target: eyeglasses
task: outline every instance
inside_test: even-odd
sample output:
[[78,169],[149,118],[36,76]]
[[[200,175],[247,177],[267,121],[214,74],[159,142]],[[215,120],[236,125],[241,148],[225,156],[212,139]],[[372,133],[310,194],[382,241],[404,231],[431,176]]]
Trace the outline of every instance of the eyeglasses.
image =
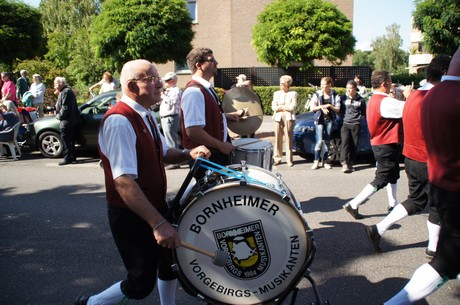
[[147,77],[140,79],[129,79],[129,81],[133,81],[137,82],[140,81],[144,82],[151,83],[155,84],[159,82],[161,83],[162,82],[160,78],[161,77],[148,76]]
[[204,62],[218,62],[213,58],[212,59],[208,59],[202,61]]

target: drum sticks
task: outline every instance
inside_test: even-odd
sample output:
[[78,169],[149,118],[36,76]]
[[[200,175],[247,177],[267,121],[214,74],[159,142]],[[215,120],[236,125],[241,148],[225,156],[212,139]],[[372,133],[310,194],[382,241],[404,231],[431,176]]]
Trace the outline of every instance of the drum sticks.
[[216,265],[221,267],[225,266],[228,259],[228,254],[221,250],[217,250],[213,253],[209,251],[200,248],[196,246],[182,240],[181,241],[181,246],[192,251],[202,254],[211,258],[212,258],[212,263]]

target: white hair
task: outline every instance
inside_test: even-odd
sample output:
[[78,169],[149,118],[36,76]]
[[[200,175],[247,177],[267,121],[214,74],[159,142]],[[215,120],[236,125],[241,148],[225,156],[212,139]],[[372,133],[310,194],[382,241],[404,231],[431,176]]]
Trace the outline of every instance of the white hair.
[[57,77],[56,76],[55,81],[65,86],[67,85],[65,77]]

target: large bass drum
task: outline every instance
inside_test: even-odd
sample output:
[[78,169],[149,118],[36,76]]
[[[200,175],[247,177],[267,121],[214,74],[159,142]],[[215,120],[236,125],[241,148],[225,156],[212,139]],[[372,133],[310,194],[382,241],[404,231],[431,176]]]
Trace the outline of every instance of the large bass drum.
[[229,167],[242,174],[242,179],[215,173],[205,184],[198,185],[187,195],[176,216],[176,223],[181,239],[200,248],[213,252],[217,249],[228,254],[229,258],[224,266],[214,265],[211,258],[181,247],[173,250],[173,256],[182,286],[187,292],[213,304],[259,304],[270,303],[287,296],[298,283],[313,259],[314,249],[313,234],[302,214],[295,199],[279,177],[264,169],[253,166],[233,165]]

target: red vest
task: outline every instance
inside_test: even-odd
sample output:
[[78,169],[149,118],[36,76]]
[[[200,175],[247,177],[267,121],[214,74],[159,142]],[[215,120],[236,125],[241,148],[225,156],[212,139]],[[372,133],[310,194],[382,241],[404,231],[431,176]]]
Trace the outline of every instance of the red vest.
[[[136,144],[137,164],[138,178],[135,180],[149,201],[157,208],[162,208],[166,206],[166,176],[163,164],[163,160],[162,145],[160,140],[159,147],[160,154],[157,154],[157,147],[150,133],[148,128],[139,114],[126,104],[122,102],[117,102],[105,115],[101,122],[101,126],[107,117],[113,114],[119,114],[125,116],[131,124],[136,134]],[[128,208],[116,189],[109,161],[101,151],[99,146],[99,153],[104,166],[105,181],[106,189],[106,198],[109,203],[119,207]]]
[[[213,137],[221,141],[222,141],[224,134],[222,113],[221,109],[211,94],[202,85],[197,82],[192,80],[186,85],[186,89],[190,87],[198,87],[202,93],[204,97],[205,101],[205,116],[206,124],[203,129],[209,134]],[[182,144],[184,148],[190,149],[202,145],[199,143],[195,143],[188,135],[187,137],[186,129],[184,124],[184,120],[182,120]],[[217,149],[209,148],[211,152],[215,151]],[[182,109],[181,108],[181,113],[182,117],[184,117]]]
[[443,81],[431,89],[426,95],[423,101],[421,114],[422,128],[425,138],[428,155],[427,164],[430,184],[431,183],[438,187],[448,191],[460,193],[460,133],[458,129],[460,125],[460,81]]
[[387,97],[386,95],[378,94],[374,94],[370,99],[367,106],[367,111],[366,111],[368,127],[370,134],[370,141],[373,146],[377,145],[390,144],[402,144],[403,138],[402,123],[402,119],[390,119],[382,117],[380,111],[381,103],[383,99]]
[[403,111],[404,146],[403,153],[406,157],[416,161],[426,163],[427,161],[427,154],[425,140],[422,132],[421,123],[421,109],[423,98],[429,90],[415,90],[407,99]]

